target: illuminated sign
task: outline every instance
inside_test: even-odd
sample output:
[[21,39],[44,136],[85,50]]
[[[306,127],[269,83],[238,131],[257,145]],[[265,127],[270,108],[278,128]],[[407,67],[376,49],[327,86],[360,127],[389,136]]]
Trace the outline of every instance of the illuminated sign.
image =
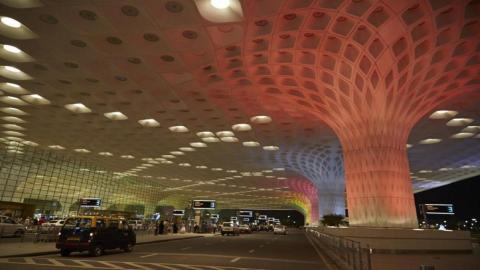
[[236,217],[231,217],[230,220],[232,221],[236,221],[239,219]]
[[184,210],[173,210],[173,216],[183,216],[185,212]]
[[100,207],[101,205],[102,200],[99,198],[82,198],[79,200],[80,206],[81,207]]
[[267,216],[265,215],[260,215],[258,218],[258,220],[267,220]]
[[239,212],[238,216],[243,217],[251,217],[253,216],[253,212],[251,211],[239,211]]
[[422,210],[425,214],[430,215],[454,215],[454,213],[453,204],[422,204],[421,207]]
[[216,204],[215,200],[193,200],[192,207],[194,209],[215,209],[216,205]]
[[248,218],[243,218],[243,221],[246,222],[250,221],[250,219]]

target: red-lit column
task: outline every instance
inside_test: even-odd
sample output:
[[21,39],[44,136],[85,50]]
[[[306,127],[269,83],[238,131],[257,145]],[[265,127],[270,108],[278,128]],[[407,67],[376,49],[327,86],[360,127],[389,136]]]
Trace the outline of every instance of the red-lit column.
[[406,144],[410,128],[406,127],[402,123],[385,121],[360,121],[356,123],[350,123],[338,133],[342,144],[344,160],[345,176],[350,226],[379,227],[396,227],[413,228],[418,227],[411,180],[410,180],[408,159],[406,149]]

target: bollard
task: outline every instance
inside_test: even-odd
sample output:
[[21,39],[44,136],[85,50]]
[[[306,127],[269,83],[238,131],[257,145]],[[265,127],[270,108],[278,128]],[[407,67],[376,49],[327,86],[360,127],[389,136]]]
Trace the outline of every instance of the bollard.
[[435,270],[435,266],[431,265],[420,265],[420,270]]

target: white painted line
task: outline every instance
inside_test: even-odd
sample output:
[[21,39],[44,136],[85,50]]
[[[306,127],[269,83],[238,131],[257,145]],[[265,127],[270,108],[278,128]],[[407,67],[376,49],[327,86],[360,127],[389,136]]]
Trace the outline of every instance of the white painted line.
[[98,263],[103,264],[110,267],[114,269],[123,269],[123,268],[119,266],[106,261],[95,261]]
[[203,268],[199,268],[191,265],[185,265],[181,264],[182,267],[185,268],[193,270],[203,270]]
[[76,260],[71,260],[74,262],[84,267],[89,268],[93,268],[95,267],[89,264],[84,261]]
[[248,253],[253,254],[251,253],[255,252],[255,249],[252,249],[248,251],[250,252]]
[[180,250],[187,250],[192,248],[190,245],[189,247],[185,247]]
[[306,236],[306,237],[309,242],[314,248],[315,251],[322,261],[327,267],[329,270],[333,270],[332,266],[328,263],[325,257],[323,256],[318,248],[312,241],[308,235],[307,233]]
[[151,253],[151,254],[140,256],[141,258],[145,258],[155,256],[159,254],[157,253]]
[[239,257],[235,258],[229,261],[232,263],[239,261],[241,258],[242,257]]
[[153,265],[169,270],[178,270],[178,268],[171,267],[160,263],[151,263],[149,264]]
[[147,267],[142,265],[136,264],[138,263],[128,262],[122,262],[122,263],[133,266],[134,267],[145,270],[153,270],[153,268]]
[[57,266],[64,266],[66,265],[54,259],[46,259],[54,265]]

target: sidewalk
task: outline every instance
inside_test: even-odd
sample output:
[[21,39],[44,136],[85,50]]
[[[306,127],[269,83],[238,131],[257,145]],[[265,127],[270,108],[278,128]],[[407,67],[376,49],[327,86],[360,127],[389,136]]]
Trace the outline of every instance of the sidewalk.
[[[1,243],[0,241],[0,258],[7,257],[34,256],[58,253],[59,252],[55,247],[55,242],[41,242],[35,243],[29,242]],[[141,234],[137,234],[137,245],[145,244],[150,243],[172,241],[176,240],[196,238],[213,236],[213,234],[193,234],[195,233],[175,234],[157,235],[149,234],[143,234],[139,233]]]

